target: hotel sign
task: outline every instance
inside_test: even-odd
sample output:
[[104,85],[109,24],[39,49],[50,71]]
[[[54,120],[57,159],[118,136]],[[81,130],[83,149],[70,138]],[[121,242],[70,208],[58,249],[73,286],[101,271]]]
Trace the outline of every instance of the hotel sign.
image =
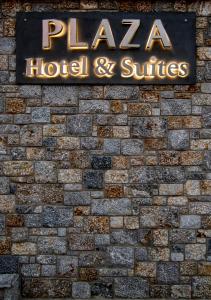
[[17,64],[16,71],[17,83],[26,84],[195,84],[195,13],[129,13],[107,12],[56,12],[42,13],[34,12],[32,13],[17,13],[16,36],[16,60]]

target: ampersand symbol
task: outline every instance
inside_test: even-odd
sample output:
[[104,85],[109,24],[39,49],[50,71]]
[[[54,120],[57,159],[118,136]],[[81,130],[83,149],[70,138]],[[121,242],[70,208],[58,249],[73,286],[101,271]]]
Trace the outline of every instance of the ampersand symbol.
[[106,57],[99,57],[95,59],[94,64],[94,71],[96,76],[99,77],[112,77],[114,75],[113,70],[114,67],[116,63],[110,60]]

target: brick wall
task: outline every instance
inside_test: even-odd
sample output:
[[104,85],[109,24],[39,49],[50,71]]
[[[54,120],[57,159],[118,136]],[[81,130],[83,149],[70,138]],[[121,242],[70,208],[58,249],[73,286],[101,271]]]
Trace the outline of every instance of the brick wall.
[[[106,298],[192,298],[211,299],[211,109],[211,5],[210,1],[95,1],[11,1],[0,3],[0,205],[0,273],[21,272],[21,296],[31,298],[87,298],[96,296]],[[17,11],[68,11],[98,9],[104,10],[161,11],[195,11],[197,15],[197,84],[190,86],[58,86],[19,86],[15,84],[15,15]]]

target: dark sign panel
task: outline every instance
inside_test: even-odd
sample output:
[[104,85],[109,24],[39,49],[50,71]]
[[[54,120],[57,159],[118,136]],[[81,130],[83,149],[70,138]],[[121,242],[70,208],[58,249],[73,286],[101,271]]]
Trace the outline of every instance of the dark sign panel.
[[17,34],[16,38],[17,46],[17,64],[16,73],[17,83],[26,84],[195,84],[195,13],[136,13],[94,12],[65,12],[57,13],[53,12],[45,13],[17,13]]

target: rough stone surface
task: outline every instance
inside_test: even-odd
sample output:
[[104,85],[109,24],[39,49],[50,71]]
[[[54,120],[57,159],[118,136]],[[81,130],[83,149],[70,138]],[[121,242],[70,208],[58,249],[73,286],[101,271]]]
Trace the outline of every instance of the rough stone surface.
[[133,277],[131,278],[119,278],[115,279],[115,294],[117,297],[136,298],[145,298],[148,296],[149,290],[149,286],[147,280],[142,279],[137,277]]
[[[14,274],[19,274],[21,295],[24,299],[211,299],[211,101],[211,3],[207,0],[190,1],[186,0],[168,1],[97,0],[23,1],[1,1],[0,8],[0,282],[10,284]],[[43,12],[84,11],[97,10],[99,15],[104,11],[117,11],[128,12],[196,12],[196,85],[155,85],[150,84],[125,85],[123,81],[117,85],[59,85],[15,84],[16,58],[16,13],[21,12]],[[0,299],[16,300],[14,289],[0,287]],[[67,32],[63,39],[54,39],[55,45],[66,41]],[[86,41],[82,29],[79,33],[79,41]],[[141,26],[138,31],[150,32],[150,28]],[[168,31],[168,24],[163,24],[172,43],[172,37]],[[119,48],[119,42],[114,31],[115,44]],[[127,51],[117,50],[127,56]],[[145,39],[139,43],[145,46]]]
[[67,125],[67,130],[69,134],[77,136],[87,136],[91,135],[92,129],[92,117],[88,115],[73,115],[69,117],[68,116]]

